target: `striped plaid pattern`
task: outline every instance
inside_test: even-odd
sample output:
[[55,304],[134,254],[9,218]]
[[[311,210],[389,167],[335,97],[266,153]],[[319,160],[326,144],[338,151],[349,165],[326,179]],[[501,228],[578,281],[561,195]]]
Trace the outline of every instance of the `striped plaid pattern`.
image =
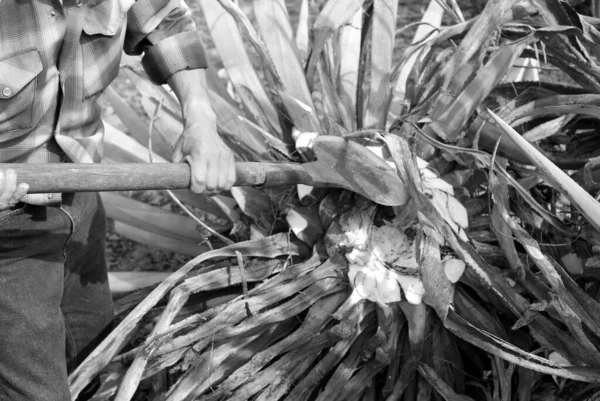
[[[144,54],[143,65],[156,84],[163,84],[174,73],[183,69],[206,68],[206,62],[201,41],[188,8],[182,0],[32,0],[28,1],[2,0],[0,4],[0,163],[46,163],[64,161],[86,163],[99,162],[102,156],[103,128],[98,98],[118,73],[122,50],[132,54]],[[30,203],[54,203],[61,199],[58,194],[45,201],[33,197]]]

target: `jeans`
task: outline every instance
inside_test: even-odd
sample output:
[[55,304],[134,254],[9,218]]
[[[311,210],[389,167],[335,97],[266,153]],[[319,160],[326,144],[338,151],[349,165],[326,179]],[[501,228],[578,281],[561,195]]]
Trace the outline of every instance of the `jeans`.
[[104,209],[97,193],[64,194],[62,207],[45,207],[21,204],[12,210],[0,213],[0,401],[67,401],[71,399],[67,379],[68,371],[74,369],[94,346],[94,341],[109,324],[113,316],[112,300],[108,283],[104,251],[105,219]]

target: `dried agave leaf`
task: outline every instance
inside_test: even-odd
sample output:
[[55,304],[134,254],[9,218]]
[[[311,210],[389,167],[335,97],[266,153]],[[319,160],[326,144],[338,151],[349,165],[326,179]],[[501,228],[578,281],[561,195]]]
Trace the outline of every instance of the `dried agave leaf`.
[[518,144],[525,150],[531,161],[557,189],[567,197],[582,213],[590,223],[598,230],[600,230],[600,203],[597,201],[571,178],[549,160],[506,123],[489,110],[488,112],[496,122],[511,139]]
[[446,401],[473,401],[473,399],[467,396],[458,394],[446,383],[443,380],[432,367],[422,362],[421,362],[418,367],[419,372],[435,389]]
[[600,382],[600,370],[593,368],[577,366],[571,367],[559,366],[548,360],[522,350],[507,342],[489,334],[485,331],[477,328],[469,323],[460,316],[451,311],[448,315],[445,325],[451,332],[466,341],[471,343],[484,350],[503,359],[520,366],[539,372],[586,382]]
[[226,342],[218,348],[209,350],[203,354],[193,368],[188,371],[169,392],[165,401],[177,401],[197,397],[217,385],[239,366],[249,360],[252,354],[258,352],[283,335],[289,333],[290,325],[283,323],[268,328],[256,334],[247,336],[241,336]]
[[69,377],[72,397],[76,397],[81,391],[112,359],[126,343],[130,335],[144,315],[167,293],[190,271],[203,261],[218,257],[234,257],[237,250],[248,256],[252,255],[272,258],[281,255],[297,254],[298,250],[289,240],[286,234],[279,234],[259,240],[243,242],[205,253],[188,262],[153,290],[151,294],[139,304],[97,348],[79,366]]

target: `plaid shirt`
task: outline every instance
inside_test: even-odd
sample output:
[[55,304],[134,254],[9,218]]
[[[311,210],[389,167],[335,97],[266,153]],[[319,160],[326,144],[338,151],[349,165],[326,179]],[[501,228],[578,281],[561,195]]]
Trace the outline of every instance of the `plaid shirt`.
[[[129,54],[144,54],[142,64],[154,82],[162,85],[174,73],[181,70],[207,67],[202,44],[187,6],[181,0],[0,0],[0,163],[100,162],[102,155],[103,127],[98,99],[104,90],[118,74],[122,50]],[[51,194],[40,200],[38,196],[24,200],[29,203],[46,204],[60,201],[60,194]]]

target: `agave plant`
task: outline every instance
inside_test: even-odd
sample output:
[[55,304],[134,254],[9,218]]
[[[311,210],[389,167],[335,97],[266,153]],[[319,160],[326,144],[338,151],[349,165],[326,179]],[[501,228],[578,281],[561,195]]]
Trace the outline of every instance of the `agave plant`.
[[[595,389],[577,383],[600,383],[600,310],[597,279],[600,205],[588,191],[596,189],[597,164],[587,143],[597,141],[593,124],[599,116],[598,20],[583,15],[559,0],[490,0],[478,17],[465,21],[456,2],[431,0],[411,44],[397,50],[397,0],[354,0],[302,1],[295,33],[283,0],[251,0],[243,10],[231,0],[197,0],[214,44],[209,90],[220,131],[241,161],[311,161],[311,139],[323,135],[340,136],[364,146],[395,169],[408,195],[406,204],[384,207],[345,190],[296,187],[273,190],[241,187],[209,200],[182,191],[178,195],[195,210],[224,219],[225,223],[201,236],[179,215],[136,207],[126,197],[106,196],[109,214],[129,226],[197,256],[151,290],[132,294],[121,303],[119,325],[70,377],[74,396],[94,377],[102,373],[103,386],[93,399],[131,400],[144,382],[152,395],[168,400],[399,400],[530,399],[534,385],[556,394],[569,390],[583,397]],[[124,71],[140,91],[150,126],[113,91],[108,96],[129,131],[129,137],[113,129],[107,152],[111,160],[120,161],[165,161],[182,126],[175,98],[165,89],[152,87],[135,65]],[[210,295],[204,308],[192,299],[201,294]],[[443,13],[450,22],[441,26]]]

